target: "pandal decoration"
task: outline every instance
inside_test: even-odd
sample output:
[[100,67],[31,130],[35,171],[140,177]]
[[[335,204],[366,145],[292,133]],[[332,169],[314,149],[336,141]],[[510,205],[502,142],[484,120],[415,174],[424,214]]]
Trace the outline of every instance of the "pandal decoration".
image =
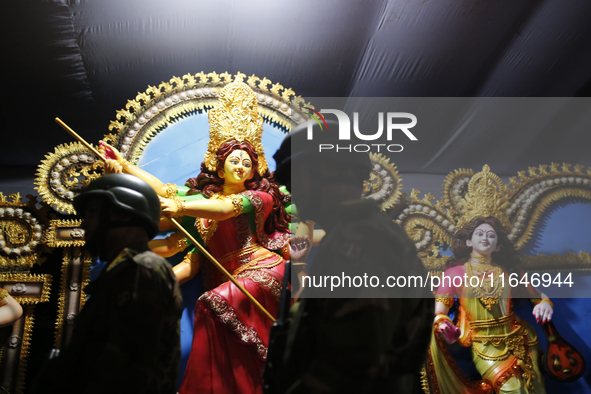
[[[523,248],[530,239],[540,218],[550,205],[563,199],[573,197],[591,200],[591,167],[584,171],[584,166],[578,165],[552,163],[529,168],[528,171],[521,171],[506,184],[486,165],[476,176],[472,170],[460,169],[448,174],[443,183],[443,198],[438,201],[429,193],[420,198],[420,191],[414,189],[408,194],[402,194],[401,201],[391,209],[390,214],[398,224],[402,226],[414,242],[419,256],[432,276],[442,276],[446,259],[441,253],[440,246],[451,245],[457,230],[470,220],[479,216],[493,216],[501,220],[513,243],[517,250]],[[591,269],[591,257],[588,253],[582,252],[578,254],[572,253],[561,257],[559,266],[554,268],[567,269]],[[548,268],[552,266],[548,255],[524,256],[524,265],[529,269]]]
[[369,180],[364,181],[363,198],[374,201],[378,204],[383,212],[391,208],[401,196],[402,187],[401,179],[395,165],[390,163],[390,159],[380,153],[373,153],[369,153],[372,164],[372,169],[370,175]]
[[[420,191],[413,189],[409,195],[401,194],[401,180],[395,167],[384,155],[372,153],[373,171],[365,184],[364,197],[376,201],[414,240],[419,254],[431,275],[442,275],[445,261],[438,247],[450,244],[456,231],[472,216],[494,216],[501,219],[517,249],[522,248],[530,238],[540,217],[551,204],[562,199],[572,197],[591,199],[591,168],[584,170],[584,166],[552,163],[522,171],[505,186],[486,165],[476,178],[472,170],[460,169],[449,174],[443,184],[443,198],[437,202],[431,193],[419,198]],[[227,85],[234,83],[235,94],[247,94],[251,99],[245,114],[256,126],[262,119],[290,131],[293,124],[301,124],[309,118],[303,107],[314,108],[291,90],[269,80],[238,73],[234,78],[228,73],[200,73],[173,78],[156,86],[150,86],[119,110],[103,140],[117,147],[128,162],[136,163],[150,140],[171,124],[199,112],[209,111],[215,106]],[[102,175],[103,171],[102,162],[89,150],[77,142],[59,146],[42,161],[37,171],[36,188],[45,203],[63,213],[74,213],[72,201],[81,186]],[[76,247],[82,242],[80,232],[75,223],[52,221],[47,234],[48,240],[43,242],[54,247]],[[583,252],[560,257],[560,269],[591,268],[591,255]],[[67,283],[62,277],[61,293],[71,290],[81,302],[83,294],[77,284],[87,281],[87,276],[69,274]],[[556,263],[556,256],[526,256],[523,260],[528,269]],[[480,195],[495,194],[500,198],[483,208],[471,197],[466,198],[470,190]],[[62,306],[63,314],[57,318],[56,347],[61,345],[63,326],[70,321],[63,316],[67,310]],[[22,387],[27,347],[23,345],[19,375],[17,393]],[[23,343],[29,340],[33,319],[28,313],[25,326],[21,332]],[[16,253],[3,254],[1,258],[20,259]],[[64,261],[64,267],[76,258],[69,255]],[[85,257],[79,261],[86,266],[90,263]],[[218,123],[223,130],[223,118],[220,114]],[[220,135],[215,144],[225,142]],[[49,277],[43,277],[43,283],[49,283]],[[44,288],[40,301],[47,295]],[[258,117],[252,110],[256,105]],[[211,159],[208,168],[215,164]],[[14,211],[4,211],[10,215]]]
[[[314,108],[313,104],[307,103],[292,90],[265,78],[260,79],[254,75],[248,77],[239,71],[234,77],[226,72],[219,74],[215,72],[206,74],[201,72],[173,78],[156,86],[148,86],[145,92],[138,94],[135,99],[128,101],[124,109],[117,111],[116,120],[111,121],[108,129],[112,132],[104,136],[103,140],[117,148],[126,160],[133,164],[137,163],[145,148],[151,140],[170,125],[197,113],[210,111],[217,105],[223,92],[235,94],[247,94],[249,98],[249,116],[256,124],[260,120],[251,110],[255,106],[260,118],[289,132],[293,126],[305,122],[309,117],[303,107]],[[81,187],[100,176],[104,171],[102,162],[88,149],[76,142],[58,146],[55,152],[48,154],[38,168],[35,181],[37,190],[47,204],[64,213],[74,213],[72,202]],[[219,112],[213,118],[213,127],[221,130],[228,125]],[[223,89],[232,82],[236,83],[233,88]],[[236,112],[237,108],[225,108]],[[210,170],[213,162],[209,160]]]
[[24,202],[19,193],[10,193],[7,197],[0,191],[0,289],[11,296],[23,306],[23,316],[11,326],[3,327],[3,334],[9,335],[8,342],[4,348],[0,348],[0,387],[5,387],[16,393],[23,393],[25,378],[34,320],[35,304],[49,302],[52,279],[51,274],[34,274],[30,272],[34,265],[39,265],[46,261],[45,254],[51,250],[45,243],[49,209],[42,204],[40,208],[36,197],[27,196],[28,201]]
[[[575,166],[571,172],[569,164],[563,164],[560,172],[558,164],[552,163],[548,173],[546,165],[529,169],[529,177],[523,172],[518,173],[521,183],[514,177],[509,180],[513,189],[503,184],[498,176],[491,172],[488,165],[484,165],[482,171],[474,175],[470,170],[460,170],[448,175],[444,183],[444,199],[432,205],[433,196],[429,194],[419,201],[417,190],[411,191],[409,202],[405,197],[402,202],[395,210],[396,220],[416,242],[418,253],[431,275],[442,275],[445,265],[445,260],[439,249],[439,244],[451,245],[455,232],[474,218],[491,216],[499,219],[509,234],[509,238],[519,250],[530,239],[533,229],[543,213],[550,204],[567,197],[577,197],[591,200],[591,169],[587,169],[586,173],[582,172],[583,166]],[[566,382],[575,380],[583,375],[585,368],[585,360],[577,349],[561,338],[551,321],[542,324],[548,340],[547,357],[542,357],[541,366],[549,377],[555,380]],[[498,281],[501,269],[497,267],[495,275],[497,281],[489,286],[475,289],[481,303],[490,310],[497,301],[501,291]],[[432,393],[427,380],[436,373],[428,364],[421,375],[423,392]],[[471,271],[471,264],[467,263],[465,267],[469,277],[476,273]],[[526,363],[524,373],[529,369]],[[435,392],[439,392],[435,386]]]
[[46,213],[46,209],[43,208],[40,210],[36,208],[37,199],[28,196],[29,200],[27,203],[22,202],[22,198],[19,193],[12,193],[7,197],[0,191],[0,271],[2,271],[14,268],[20,270],[28,270],[35,264],[41,263],[40,255],[43,251],[43,238],[47,224],[41,219]]
[[[35,184],[42,201],[33,198],[26,204],[18,193],[5,195],[0,192],[0,284],[23,306],[24,316],[15,323],[7,346],[0,350],[0,385],[12,393],[22,393],[25,388],[29,350],[33,340],[34,310],[36,304],[49,301],[50,291],[58,292],[54,347],[60,349],[70,336],[75,318],[87,298],[83,290],[88,281],[91,259],[79,249],[84,243],[80,220],[57,215],[74,213],[72,202],[80,188],[103,175],[104,166],[99,157],[79,141],[58,146],[42,160],[37,170]],[[103,139],[117,148],[130,163],[136,163],[150,140],[172,124],[198,113],[206,112],[214,108],[225,86],[241,79],[243,89],[250,89],[249,93],[256,102],[258,117],[288,133],[294,124],[305,122],[309,117],[303,107],[314,107],[295,95],[293,90],[264,78],[237,73],[235,77],[228,73],[200,73],[173,78],[156,86],[150,86],[127,103],[124,109],[117,111],[116,119],[109,124],[109,133]],[[45,253],[54,252],[57,247],[62,251],[60,280],[53,281],[50,274],[29,274],[33,265],[42,264],[46,259]]]

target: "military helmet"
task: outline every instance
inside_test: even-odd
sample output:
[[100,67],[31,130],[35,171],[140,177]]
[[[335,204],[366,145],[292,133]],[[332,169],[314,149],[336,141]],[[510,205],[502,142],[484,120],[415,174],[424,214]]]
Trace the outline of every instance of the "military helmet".
[[320,152],[319,149],[320,144],[327,144],[333,146],[339,142],[336,133],[339,129],[339,124],[333,120],[326,120],[327,127],[326,130],[316,123],[310,123],[313,130],[313,139],[307,139],[309,122],[298,125],[290,134],[288,134],[273,157],[276,162],[276,170],[274,174],[275,180],[281,184],[286,184],[291,178],[291,171],[293,167],[295,171],[303,162],[310,162],[318,166],[338,165],[342,170],[352,168],[359,171],[362,177],[369,177],[369,173],[372,167],[371,161],[368,154],[363,152],[348,152],[344,150],[337,151],[333,149],[329,151]]
[[151,239],[158,233],[161,213],[161,205],[157,194],[146,182],[137,177],[127,174],[107,174],[93,181],[74,198],[73,204],[78,214],[82,215],[85,211],[88,200],[92,198],[100,198],[108,201],[113,206],[133,214],[143,225]]

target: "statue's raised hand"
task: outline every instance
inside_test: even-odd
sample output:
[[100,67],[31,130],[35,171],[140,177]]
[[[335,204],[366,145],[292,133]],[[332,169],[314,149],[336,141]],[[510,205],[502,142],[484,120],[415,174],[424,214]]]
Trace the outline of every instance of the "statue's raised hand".
[[173,217],[177,216],[178,210],[178,204],[172,199],[161,197],[159,195],[159,199],[161,204],[162,212],[162,216],[170,218]]
[[438,331],[446,342],[449,344],[454,344],[461,334],[461,330],[448,320],[444,320],[438,327]]
[[120,152],[114,147],[102,141],[101,140],[99,147],[99,152],[106,158],[105,167],[106,173],[123,173],[124,171],[123,165],[122,163],[124,159]]
[[311,249],[311,242],[308,236],[292,236],[290,242],[290,246],[291,260],[295,262],[305,262]]

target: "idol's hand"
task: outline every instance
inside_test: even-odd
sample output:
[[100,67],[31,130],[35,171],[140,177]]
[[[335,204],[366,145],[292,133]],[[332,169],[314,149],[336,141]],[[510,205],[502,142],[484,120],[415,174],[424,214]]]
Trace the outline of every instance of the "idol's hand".
[[111,160],[119,160],[123,158],[123,157],[119,151],[114,147],[102,141],[100,141],[99,147],[99,151],[106,159]]
[[311,249],[311,242],[308,236],[292,236],[290,242],[290,249],[291,257],[292,261],[297,262],[305,262]]
[[461,330],[448,320],[444,320],[439,326],[438,331],[446,342],[449,344],[454,344],[461,334]]
[[177,215],[178,211],[178,204],[172,199],[164,198],[159,196],[159,199],[161,204],[162,212],[162,216],[169,217],[174,217]]
[[533,309],[532,313],[536,319],[536,323],[544,323],[551,320],[553,313],[553,308],[551,304],[543,300],[537,304]]
[[101,140],[99,148],[99,152],[106,158],[105,166],[105,170],[107,174],[114,173],[123,173],[124,168],[122,164],[123,158],[119,151],[115,148],[110,145],[105,143]]

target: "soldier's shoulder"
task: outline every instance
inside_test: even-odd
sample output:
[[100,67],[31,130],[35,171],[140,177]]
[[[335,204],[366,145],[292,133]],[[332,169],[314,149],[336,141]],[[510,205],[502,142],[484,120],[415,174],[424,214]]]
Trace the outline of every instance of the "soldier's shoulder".
[[168,262],[164,258],[153,252],[149,251],[145,251],[136,254],[132,260],[138,265],[150,269],[159,269],[166,268],[169,266]]

